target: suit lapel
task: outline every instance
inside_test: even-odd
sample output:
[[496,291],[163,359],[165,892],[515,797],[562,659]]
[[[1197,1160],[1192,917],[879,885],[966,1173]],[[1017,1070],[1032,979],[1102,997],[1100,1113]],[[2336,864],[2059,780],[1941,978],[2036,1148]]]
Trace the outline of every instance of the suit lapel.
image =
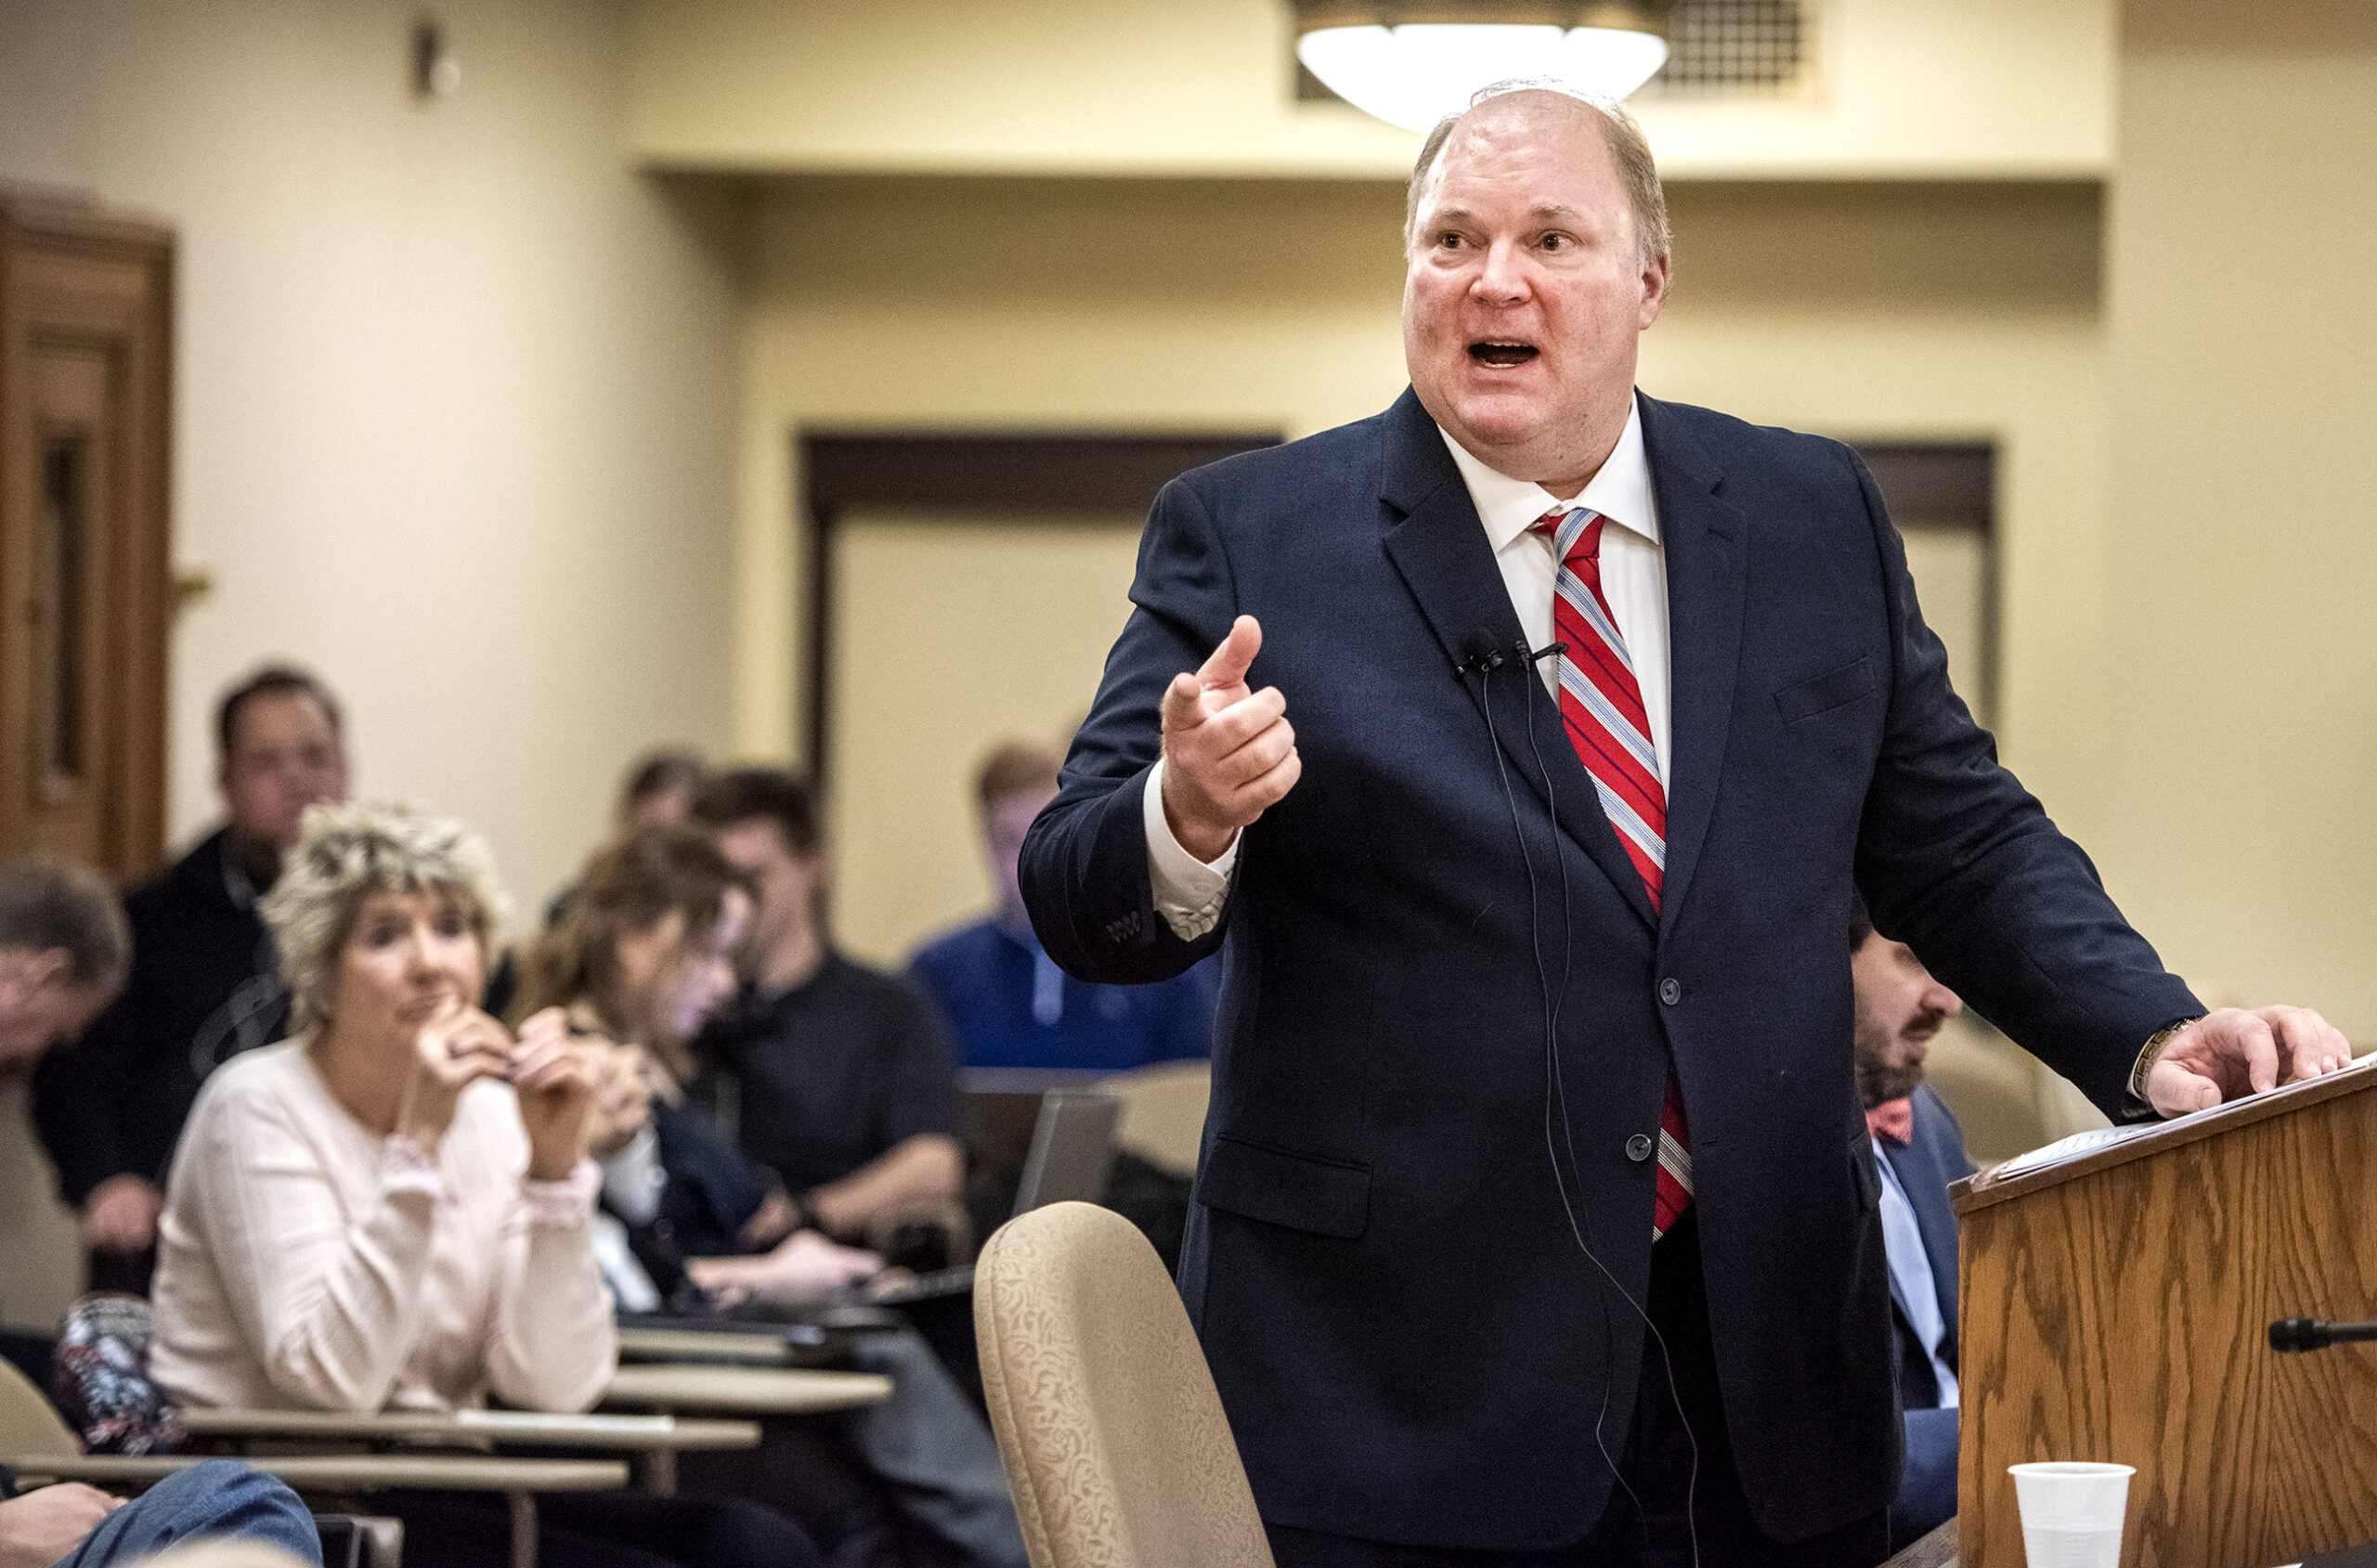
[[1452,673],[1486,714],[1509,764],[1553,811],[1558,825],[1603,869],[1648,927],[1656,924],[1642,878],[1623,851],[1599,803],[1592,781],[1565,733],[1554,704],[1533,670],[1509,662],[1488,677],[1456,673],[1478,641],[1507,652],[1524,644],[1524,635],[1474,506],[1439,432],[1409,389],[1385,416],[1382,496],[1395,514],[1383,535],[1383,547],[1442,645]]
[[1731,719],[1740,652],[1746,590],[1746,520],[1722,494],[1724,476],[1664,405],[1638,394],[1646,454],[1653,481],[1668,582],[1671,696],[1669,774],[1662,923],[1670,927],[1683,906],[1715,805]]

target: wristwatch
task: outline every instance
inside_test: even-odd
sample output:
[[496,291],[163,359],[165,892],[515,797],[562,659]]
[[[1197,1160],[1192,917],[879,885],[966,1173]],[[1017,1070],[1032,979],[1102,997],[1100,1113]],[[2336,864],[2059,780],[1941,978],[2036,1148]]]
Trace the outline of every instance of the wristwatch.
[[2153,1109],[2148,1092],[2148,1084],[2151,1070],[2166,1048],[2176,1037],[2201,1020],[2203,1015],[2196,1015],[2173,1021],[2159,1030],[2148,1039],[2137,1056],[2128,1084],[2128,1095],[2137,1106],[2150,1111]]

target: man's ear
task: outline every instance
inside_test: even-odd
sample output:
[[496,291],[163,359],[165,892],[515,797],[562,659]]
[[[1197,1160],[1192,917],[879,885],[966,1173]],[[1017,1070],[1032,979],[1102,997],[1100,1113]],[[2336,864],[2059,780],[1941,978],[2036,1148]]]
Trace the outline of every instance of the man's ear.
[[1671,258],[1668,253],[1663,253],[1643,268],[1641,276],[1643,294],[1638,318],[1638,330],[1647,330],[1658,318],[1662,312],[1671,279]]

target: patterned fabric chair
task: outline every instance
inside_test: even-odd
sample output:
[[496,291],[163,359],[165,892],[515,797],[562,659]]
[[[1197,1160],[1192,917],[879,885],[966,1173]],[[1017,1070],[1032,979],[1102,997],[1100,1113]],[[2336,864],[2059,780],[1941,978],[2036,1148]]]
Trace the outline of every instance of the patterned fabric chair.
[[1215,1388],[1176,1288],[1146,1238],[1122,1216],[1092,1205],[1069,1201],[1037,1209],[1006,1224],[987,1242],[977,1263],[974,1318],[989,1410],[1033,1568],[1272,1568],[1272,1556]]

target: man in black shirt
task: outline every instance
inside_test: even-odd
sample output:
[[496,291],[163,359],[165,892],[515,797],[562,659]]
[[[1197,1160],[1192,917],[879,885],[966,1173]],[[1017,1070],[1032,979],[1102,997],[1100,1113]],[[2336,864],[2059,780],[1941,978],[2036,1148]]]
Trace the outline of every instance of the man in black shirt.
[[937,1012],[904,979],[862,966],[831,949],[818,915],[825,868],[812,797],[800,779],[781,771],[751,769],[716,775],[698,793],[693,813],[758,888],[758,908],[744,958],[745,987],[697,1040],[695,1055],[715,1091],[712,1097],[747,1153],[779,1174],[791,1203],[790,1220],[846,1239],[877,1241],[903,1218],[939,1216],[957,1204],[963,1182],[960,1109],[953,1051]]
[[218,780],[228,821],[180,862],[125,898],[134,954],[128,984],[74,1047],[45,1057],[34,1082],[32,1113],[58,1172],[61,1197],[79,1211],[95,1289],[147,1290],[163,1183],[177,1136],[203,1078],[230,1056],[282,1038],[290,1011],[276,952],[255,905],[278,876],[282,854],[295,844],[305,807],[344,799],[348,782],[340,712],[328,689],[302,670],[268,666],[226,693],[217,712]]

